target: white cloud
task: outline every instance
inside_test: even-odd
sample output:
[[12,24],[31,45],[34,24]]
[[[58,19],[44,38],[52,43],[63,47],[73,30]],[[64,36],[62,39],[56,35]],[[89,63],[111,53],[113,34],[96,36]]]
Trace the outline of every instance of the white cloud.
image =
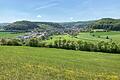
[[42,16],[41,15],[37,15],[37,18],[41,18]]
[[35,11],[48,8],[53,7],[54,7],[60,4],[60,0],[50,0],[44,3],[40,3],[40,4],[35,7],[37,8],[34,8]]
[[75,18],[71,17],[70,16],[70,20],[73,20]]
[[57,3],[52,3],[50,4],[46,4],[36,8],[35,10],[45,9],[46,8],[53,7],[59,4]]

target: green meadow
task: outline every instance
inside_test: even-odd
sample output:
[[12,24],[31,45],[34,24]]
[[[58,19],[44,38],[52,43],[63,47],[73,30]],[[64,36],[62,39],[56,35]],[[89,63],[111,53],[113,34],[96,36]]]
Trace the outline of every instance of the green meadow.
[[66,50],[58,49],[42,48],[24,47],[23,46],[21,47],[1,46],[0,49],[0,80],[120,80],[120,55],[116,54],[101,53],[93,52],[88,52],[78,51]]
[[20,35],[23,35],[25,33],[18,33],[6,32],[0,32],[0,38],[15,38]]
[[[75,51],[73,50],[69,50],[50,48],[45,48],[27,47],[23,46],[19,47],[13,46],[0,46],[0,80],[120,80],[120,55],[118,54],[113,54],[97,52]],[[120,42],[120,32],[96,32],[94,33],[83,32],[79,33],[80,34],[76,36],[64,35],[57,35],[51,36],[51,39],[44,41],[50,43],[56,41],[54,40],[63,39],[76,41],[78,40],[82,40],[94,42],[103,41],[110,41],[111,39],[115,42],[119,44]],[[20,35],[24,35],[24,33],[12,34],[14,33],[4,32],[0,32],[0,38],[15,38]],[[105,39],[108,35],[109,39]],[[94,34],[95,36],[92,35]]]
[[[120,43],[120,32],[116,32],[113,31],[109,32],[96,32],[92,33],[86,32],[81,32],[75,37],[71,36],[66,34],[67,35],[55,35],[51,37],[53,38],[45,41],[46,42],[50,42],[48,43],[55,41],[56,40],[63,39],[75,41],[80,40],[88,41],[93,42],[105,41],[108,42],[106,41],[111,41],[111,40],[117,43]],[[110,39],[106,39],[107,35],[109,38]],[[93,35],[94,33],[94,37]]]
[[[110,41],[112,38],[112,41],[116,42],[120,42],[120,32],[111,31],[109,32],[96,32],[92,33],[86,32],[80,33],[77,37],[82,40],[90,41],[94,41],[92,42],[97,41]],[[109,38],[110,39],[106,39],[107,35]],[[94,36],[93,37],[93,35],[94,35]]]
[[[75,40],[82,40],[95,42],[102,41],[110,41],[111,39],[115,42],[119,43],[120,41],[120,32],[116,32],[112,31],[110,32],[97,32],[93,33],[85,32],[80,32],[79,35],[78,35],[75,37],[71,36],[66,34],[67,35],[55,35],[51,37],[53,38],[46,41],[48,42],[52,42],[59,39],[59,38],[64,39],[77,41]],[[20,35],[24,35],[26,33],[18,33],[4,32],[0,32],[0,38],[15,38]],[[109,38],[110,39],[106,39],[107,35]],[[96,36],[91,36],[94,34]]]

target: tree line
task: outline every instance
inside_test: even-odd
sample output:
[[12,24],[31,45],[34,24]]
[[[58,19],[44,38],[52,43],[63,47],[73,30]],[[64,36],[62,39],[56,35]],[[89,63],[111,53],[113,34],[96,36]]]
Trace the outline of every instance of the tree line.
[[99,52],[114,53],[120,53],[120,45],[118,45],[114,42],[109,42],[101,41],[96,43],[84,41],[81,40],[75,41],[63,39],[56,40],[50,43],[46,42],[43,42],[36,38],[33,38],[26,41],[17,39],[6,39],[8,40],[4,39],[1,39],[0,41],[0,45],[16,46],[25,46],[36,47],[40,47],[55,48],[64,49],[73,50],[88,51]]

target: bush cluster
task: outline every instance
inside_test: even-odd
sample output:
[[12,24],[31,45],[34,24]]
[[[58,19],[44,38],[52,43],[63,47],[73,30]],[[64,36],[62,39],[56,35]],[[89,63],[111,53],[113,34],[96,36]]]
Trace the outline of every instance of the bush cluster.
[[17,39],[1,39],[0,41],[0,45],[4,45],[13,46],[22,46],[23,45],[21,40]]

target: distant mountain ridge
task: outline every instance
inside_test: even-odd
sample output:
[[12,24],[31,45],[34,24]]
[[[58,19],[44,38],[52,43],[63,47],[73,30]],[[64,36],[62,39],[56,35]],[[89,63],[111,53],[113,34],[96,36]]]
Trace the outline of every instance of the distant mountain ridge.
[[82,28],[89,26],[87,25],[94,23],[94,21],[80,21],[76,22],[67,22],[61,23],[61,25],[67,28],[73,28],[71,27]]
[[9,23],[0,23],[0,26],[5,26],[11,24]]
[[32,30],[36,28],[43,29],[58,29],[63,28],[61,29],[66,28],[84,28],[99,29],[104,29],[111,30],[120,31],[120,19],[105,18],[102,18],[102,19],[91,21],[93,20],[89,21],[85,21],[71,22],[56,23],[54,22],[38,22],[24,21],[17,21],[13,23],[9,24],[10,23],[6,24],[0,24],[2,27],[3,28],[6,30]]
[[0,29],[1,29],[5,28],[3,27],[9,25],[9,23],[0,23]]

